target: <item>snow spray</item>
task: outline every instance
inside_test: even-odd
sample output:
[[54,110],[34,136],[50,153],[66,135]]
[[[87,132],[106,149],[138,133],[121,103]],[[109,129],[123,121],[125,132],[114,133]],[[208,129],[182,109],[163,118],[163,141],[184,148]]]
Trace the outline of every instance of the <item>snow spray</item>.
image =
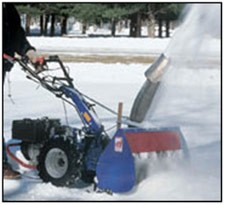
[[[166,84],[172,84],[178,81],[189,81],[183,77],[181,72],[181,68],[186,68],[191,69],[204,67],[209,68],[220,65],[220,45],[217,43],[221,33],[221,5],[218,3],[207,4],[191,4],[186,6],[180,19],[181,24],[180,25],[175,32],[167,48],[145,73],[147,79],[137,96],[134,102],[130,115],[130,119],[137,122],[150,121],[154,112],[161,102],[161,98],[163,95],[163,103],[169,100],[164,98],[168,97],[168,90],[171,93],[170,87]],[[174,106],[174,100],[170,95],[169,99]],[[198,77],[194,73],[196,81],[198,81]],[[169,104],[162,104],[168,108],[169,108]],[[166,114],[161,112],[162,115]]]
[[[214,122],[219,122],[220,101],[219,96],[221,80],[220,76],[221,62],[221,43],[220,39],[221,31],[221,4],[217,3],[206,4],[205,2],[200,4],[190,4],[185,8],[181,17],[182,22],[175,32],[168,46],[163,55],[169,62],[161,79],[157,91],[147,112],[145,119],[146,123],[150,121],[157,126],[172,126],[190,126],[190,124],[197,126],[198,125],[204,126],[211,121],[209,116],[213,116]],[[205,120],[200,120],[202,118]]]
[[[213,49],[213,45],[208,44],[209,40],[220,38],[221,30],[221,5],[218,3],[209,4],[191,4],[186,6],[184,10],[180,19],[181,23],[170,42],[167,48],[164,53],[172,62],[178,66],[184,64],[192,65],[193,67],[200,60],[202,64],[202,60],[208,58],[213,55],[214,57],[219,55],[218,50]],[[214,42],[211,43],[214,44]]]
[[[220,93],[220,71],[215,68],[220,68],[221,53],[220,36],[221,15],[220,4],[192,4],[187,6],[184,10],[181,18],[182,22],[174,34],[167,48],[151,66],[145,73],[146,80],[136,98],[131,112],[130,119],[134,121],[141,122],[141,126],[147,128],[154,126],[158,128],[163,127],[180,127],[190,147],[198,145],[206,144],[213,140],[219,140],[220,136]],[[142,160],[137,160],[136,167],[137,177],[140,182],[148,176],[166,169],[175,167],[177,175],[176,163],[168,157],[164,164],[155,160],[158,154],[152,153],[145,156],[141,155]],[[180,157],[176,155],[177,159],[178,161]],[[148,162],[150,157],[151,163]]]

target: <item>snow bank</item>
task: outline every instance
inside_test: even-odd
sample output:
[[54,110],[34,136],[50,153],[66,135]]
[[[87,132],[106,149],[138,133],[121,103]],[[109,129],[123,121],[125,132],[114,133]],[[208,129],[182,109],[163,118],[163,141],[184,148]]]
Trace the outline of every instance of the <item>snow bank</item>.
[[50,52],[52,51],[60,53],[68,53],[76,55],[99,54],[111,55],[114,54],[119,55],[128,54],[132,55],[136,54],[143,55],[156,55],[161,53],[166,47],[170,39],[166,39],[136,38],[127,38],[123,37],[115,38],[109,37],[111,38],[104,38],[100,37],[94,38],[77,38],[55,37],[54,38],[48,37],[29,37],[29,40],[31,43],[37,50],[45,52]]

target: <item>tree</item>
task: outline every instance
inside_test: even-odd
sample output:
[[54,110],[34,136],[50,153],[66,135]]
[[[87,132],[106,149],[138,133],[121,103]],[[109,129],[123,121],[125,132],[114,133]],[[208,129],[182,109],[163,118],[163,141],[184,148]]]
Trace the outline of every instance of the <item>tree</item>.
[[159,37],[162,37],[162,29],[163,21],[165,21],[166,29],[166,37],[169,37],[170,21],[178,19],[182,10],[185,5],[185,4],[166,3],[165,3],[159,3],[155,5],[155,18],[158,20],[159,24]]
[[111,35],[114,36],[115,36],[116,28],[116,24],[117,24],[119,20],[123,19],[127,14],[127,10],[126,9],[122,4],[116,3],[109,3],[102,6],[104,6],[104,10],[102,14],[102,18],[111,22]]
[[162,37],[162,26],[165,21],[166,28],[166,36],[169,36],[169,31],[170,21],[178,18],[179,14],[182,9],[184,4],[164,3],[17,3],[18,10],[22,13],[26,13],[26,31],[29,36],[30,29],[30,24],[31,18],[35,16],[39,16],[40,22],[40,35],[48,35],[48,30],[47,26],[50,20],[50,36],[55,36],[55,27],[56,21],[61,23],[61,35],[66,34],[67,30],[67,19],[71,16],[73,16],[83,24],[82,34],[85,34],[88,25],[94,24],[95,25],[99,25],[103,22],[111,22],[111,35],[115,37],[116,29],[116,25],[123,20],[130,23],[130,37],[141,37],[141,31],[142,21],[144,20],[148,22],[149,32],[149,36],[154,37],[154,28],[157,21],[159,25],[159,36]]
[[127,12],[126,16],[130,21],[130,36],[133,37],[140,37],[141,35],[142,17],[144,11],[145,13],[146,8],[146,4],[144,3],[130,3],[128,4],[124,4],[125,9],[126,7]]
[[68,18],[71,13],[72,8],[71,6],[73,5],[69,4],[62,4],[61,7],[60,11],[61,19],[61,35],[63,35],[67,34],[67,22]]
[[49,14],[47,11],[48,10],[50,5],[49,4],[33,3],[17,3],[16,6],[20,14],[26,14],[26,28],[25,26],[26,35],[29,35],[30,29],[27,28],[30,28],[30,21],[31,17],[38,16],[40,17],[40,35],[47,35],[47,24],[49,20],[50,15]]
[[20,14],[26,14],[25,30],[26,34],[26,35],[30,35],[30,30],[31,18],[32,16],[36,16],[40,15],[41,11],[40,10],[36,8],[37,4],[32,4],[24,3],[26,4],[18,3],[16,4],[15,5],[17,9]]
[[155,7],[153,3],[150,4],[150,2],[147,6],[147,12],[146,17],[147,21],[148,35],[150,37],[154,38],[155,36],[155,27],[156,21],[154,11],[155,13],[154,7]]
[[49,3],[22,3],[18,4],[18,6],[20,13],[26,13],[27,17],[29,15],[30,17],[36,15],[40,16],[40,35],[48,35],[48,24],[50,19],[50,31],[49,35],[54,37],[55,33],[55,25],[56,19],[60,18],[62,26],[61,27],[61,35],[66,34],[67,30],[66,27],[66,23],[69,16],[71,12],[72,8],[71,9],[72,4],[66,3],[53,3],[55,4]]
[[45,33],[48,33],[46,32],[47,28],[47,24],[49,20],[49,18],[51,19],[50,28],[50,35],[51,37],[55,35],[55,19],[57,18],[55,18],[58,12],[58,6],[57,4],[45,3],[44,6],[45,6],[44,11],[46,15],[45,28]]
[[55,14],[54,19],[56,16],[57,15],[59,17],[61,26],[61,35],[63,35],[67,34],[67,23],[68,17],[73,15],[73,8],[77,5],[73,3],[56,3],[55,6]]
[[93,4],[87,3],[78,3],[80,4],[75,4],[73,7],[72,12],[76,19],[80,20],[82,22],[83,26],[82,30],[82,34],[86,34],[87,24],[98,24],[100,23],[102,18],[102,14],[104,10],[105,7],[98,3]]

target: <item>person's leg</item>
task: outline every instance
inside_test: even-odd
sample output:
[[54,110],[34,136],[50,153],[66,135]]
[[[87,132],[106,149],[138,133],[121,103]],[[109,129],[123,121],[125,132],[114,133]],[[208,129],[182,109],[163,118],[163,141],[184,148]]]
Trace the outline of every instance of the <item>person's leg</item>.
[[[3,136],[3,144],[2,142],[3,146],[3,173],[4,179],[19,179],[20,177],[20,173],[12,169],[11,165],[8,162],[8,160],[6,150],[5,140]],[[6,72],[3,72],[3,86],[4,84],[4,83]]]
[[3,161],[4,165],[5,163],[9,163],[8,162],[5,146],[5,141],[3,136]]
[[[3,136],[3,144],[2,142],[3,146],[3,162],[5,165],[8,161],[5,147],[5,140]],[[7,72],[3,71],[3,76],[2,74],[3,78],[3,82],[2,80],[3,84],[2,86],[4,87],[4,84],[6,73]]]

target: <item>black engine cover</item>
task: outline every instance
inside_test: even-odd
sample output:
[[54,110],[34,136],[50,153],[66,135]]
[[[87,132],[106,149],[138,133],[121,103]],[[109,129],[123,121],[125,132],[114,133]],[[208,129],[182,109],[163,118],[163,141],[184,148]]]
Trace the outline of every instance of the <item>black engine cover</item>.
[[56,127],[60,126],[60,120],[58,119],[52,119],[45,118],[41,119],[30,119],[14,120],[12,124],[12,138],[15,139],[19,139],[25,142],[36,143],[40,143],[44,141],[49,138],[50,132],[50,130],[52,127]]

